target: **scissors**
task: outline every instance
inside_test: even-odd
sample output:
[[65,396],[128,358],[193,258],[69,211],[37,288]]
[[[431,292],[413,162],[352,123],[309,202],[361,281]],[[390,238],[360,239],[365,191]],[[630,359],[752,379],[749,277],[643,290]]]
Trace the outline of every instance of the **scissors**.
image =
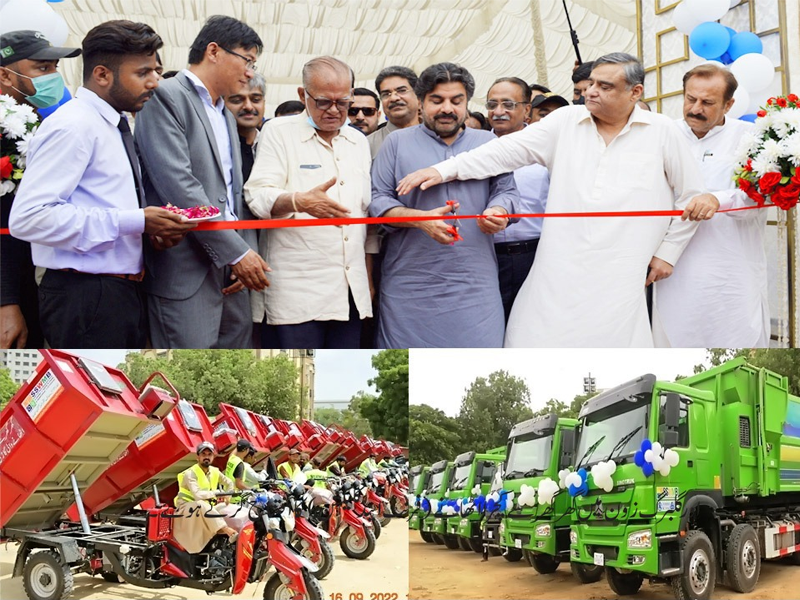
[[[457,220],[454,220],[452,225],[448,227],[447,232],[454,238],[450,245],[454,245],[456,241],[463,241],[463,238],[459,235],[458,231],[458,227]],[[453,200],[447,200],[446,204],[451,207],[451,211],[453,216],[457,216],[457,211],[456,207],[457,201]]]

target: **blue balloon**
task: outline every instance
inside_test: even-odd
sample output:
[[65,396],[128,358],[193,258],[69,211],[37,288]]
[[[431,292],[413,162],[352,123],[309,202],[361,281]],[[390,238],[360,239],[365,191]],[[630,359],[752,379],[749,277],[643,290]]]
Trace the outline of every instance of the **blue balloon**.
[[422,500],[421,507],[424,512],[429,512],[431,507],[430,502],[427,498]]
[[641,467],[643,466],[645,462],[644,457],[644,453],[641,449],[634,454],[634,462],[636,466]]
[[571,497],[575,497],[578,494],[579,488],[574,485],[575,484],[570,484],[568,491]]
[[753,123],[757,119],[757,115],[752,113],[750,114],[746,114],[739,117],[740,120],[747,121]]
[[577,471],[578,474],[581,478],[584,483],[586,482],[588,478],[588,474],[586,470],[587,469],[582,468]]
[[64,91],[61,99],[58,103],[50,107],[37,109],[37,113],[39,114],[41,120],[43,120],[57,110],[60,106],[64,104],[68,101],[72,99],[72,97],[68,89],[65,86]]
[[763,44],[759,36],[751,32],[740,32],[731,38],[731,42],[728,51],[732,60],[734,61],[743,55],[751,53],[761,54],[763,50]]
[[696,26],[689,36],[690,47],[695,53],[703,58],[712,59],[719,57],[726,52],[731,42],[731,38],[729,33],[725,26],[715,22],[705,22]]
[[648,450],[652,449],[652,442],[647,438],[645,438],[641,443],[641,449],[642,453],[646,452]]
[[643,472],[646,477],[650,477],[654,472],[654,468],[652,464],[653,463],[646,462],[642,468]]
[[734,60],[729,53],[730,52],[726,52],[720,57],[720,61],[725,65],[730,65]]

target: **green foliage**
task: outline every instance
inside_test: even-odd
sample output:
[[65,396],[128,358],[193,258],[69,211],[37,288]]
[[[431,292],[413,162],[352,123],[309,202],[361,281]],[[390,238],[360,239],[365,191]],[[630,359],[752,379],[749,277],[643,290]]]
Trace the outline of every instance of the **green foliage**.
[[11,379],[9,370],[5,368],[0,368],[0,409],[4,408],[20,387],[20,385],[16,383]]
[[338,425],[351,432],[358,437],[365,434],[372,437],[369,421],[360,415],[358,410],[362,401],[365,396],[371,398],[373,396],[360,392],[354,396],[348,408],[343,410],[331,408],[317,408],[314,412],[314,420],[319,423],[326,426],[334,425]]
[[218,404],[225,403],[249,409],[255,412],[283,419],[297,419],[299,396],[296,367],[285,355],[259,360],[249,350],[174,350],[171,361],[164,358],[147,358],[137,353],[129,353],[120,368],[126,373],[135,385],[140,386],[153,371],[162,371],[185,399],[202,405],[211,417],[219,413]]
[[511,428],[517,423],[531,418],[533,414],[530,405],[530,393],[525,381],[501,370],[490,374],[488,378],[478,377],[465,392],[458,417],[462,437],[468,444],[468,448],[481,452],[487,449],[505,445]]
[[341,424],[342,420],[342,411],[332,408],[315,408],[314,413],[313,420],[318,423],[327,427],[328,426],[336,424]]
[[439,460],[446,459],[451,460],[458,454],[468,449],[465,442],[460,433],[460,426],[458,420],[448,416],[442,411],[426,405],[409,405],[409,427],[411,434],[410,438],[409,455],[412,464],[422,464],[429,465]]
[[[368,421],[373,435],[404,445],[408,444],[409,419],[408,386],[409,370],[407,349],[380,351],[372,357],[372,367],[378,371],[377,376],[369,380],[369,385],[374,385],[378,392],[378,397],[361,392],[351,400],[351,410],[360,415]],[[356,401],[355,410],[352,401]]]

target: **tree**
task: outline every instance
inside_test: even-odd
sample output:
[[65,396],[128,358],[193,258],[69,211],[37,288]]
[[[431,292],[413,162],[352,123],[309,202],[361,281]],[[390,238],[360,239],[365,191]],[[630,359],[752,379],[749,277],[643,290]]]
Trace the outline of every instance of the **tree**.
[[532,414],[535,417],[547,415],[554,413],[559,417],[573,418],[577,419],[581,409],[585,402],[595,394],[583,394],[581,395],[576,395],[569,406],[557,399],[550,399],[543,408]]
[[342,422],[342,411],[334,408],[315,408],[313,419],[318,423],[327,427],[335,424],[340,425]]
[[261,414],[284,419],[293,419],[297,417],[299,394],[297,383],[297,372],[293,363],[285,355],[259,360],[249,350],[174,350],[171,361],[165,358],[149,358],[133,353],[126,355],[126,361],[120,367],[136,386],[140,386],[153,371],[162,371],[184,399],[202,405],[210,416],[218,415],[220,402],[245,408]]
[[5,407],[20,387],[20,385],[16,383],[11,379],[9,370],[5,368],[0,368],[0,409]]
[[530,393],[525,381],[500,370],[490,374],[488,378],[478,377],[467,390],[463,398],[458,418],[463,438],[469,442],[469,449],[481,452],[491,448],[505,445],[511,428],[517,423],[531,418],[533,414],[530,405]]
[[393,349],[380,351],[372,357],[372,367],[378,371],[377,376],[369,380],[369,385],[374,385],[379,394],[377,397],[361,393],[358,404],[358,413],[369,422],[373,435],[393,441],[403,445],[408,445],[409,418],[408,387],[409,370],[407,349]]
[[441,459],[452,460],[459,453],[465,450],[465,443],[459,432],[460,427],[457,420],[448,416],[442,411],[424,404],[422,405],[409,405],[409,427],[410,433],[409,454],[412,464],[429,465]]

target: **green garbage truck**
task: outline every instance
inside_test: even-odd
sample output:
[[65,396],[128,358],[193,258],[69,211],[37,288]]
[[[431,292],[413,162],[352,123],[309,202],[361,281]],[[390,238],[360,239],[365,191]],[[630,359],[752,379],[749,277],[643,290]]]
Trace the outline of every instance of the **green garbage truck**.
[[757,586],[762,560],[784,558],[799,565],[800,541],[800,398],[789,394],[787,378],[738,358],[704,372],[674,383],[658,381],[654,375],[644,375],[589,399],[580,411],[575,470],[566,478],[574,506],[570,551],[572,561],[604,567],[609,586],[619,595],[637,594],[644,579],[671,584],[675,599],[710,599],[716,584],[726,576],[728,586],[739,592],[750,592]]
[[498,467],[505,459],[505,448],[499,448],[481,455],[473,451],[465,452],[455,457],[453,482],[448,491],[448,501],[457,503],[457,507],[444,508],[447,513],[456,512],[447,516],[444,540],[446,546],[451,549],[461,548],[466,551],[482,552],[481,528],[482,512],[473,505],[476,498],[487,494]]
[[[554,573],[561,562],[569,562],[571,525],[570,498],[567,493],[558,493],[559,472],[573,464],[578,420],[550,414],[516,424],[509,433],[506,465],[503,482],[503,489],[514,493],[515,499],[514,507],[503,514],[500,532],[500,545],[508,549],[503,553],[507,560],[518,560],[524,554],[533,568],[540,574]],[[604,572],[601,566],[572,563],[571,568],[576,578],[583,584],[598,581]],[[548,493],[545,486],[540,487],[540,482],[548,479],[556,491]]]
[[412,467],[409,471],[410,478],[409,485],[410,494],[413,495],[413,499],[409,499],[409,529],[415,530],[419,530],[421,526],[421,517],[422,513],[418,503],[418,499],[421,501],[422,494],[426,487],[429,477],[430,469],[426,466],[419,465]]
[[439,508],[440,500],[445,500],[445,494],[451,485],[454,474],[453,461],[441,460],[431,465],[429,473],[429,479],[425,490],[427,503],[422,502],[427,506],[422,507],[420,534],[424,541],[444,545],[444,537],[446,520]]

